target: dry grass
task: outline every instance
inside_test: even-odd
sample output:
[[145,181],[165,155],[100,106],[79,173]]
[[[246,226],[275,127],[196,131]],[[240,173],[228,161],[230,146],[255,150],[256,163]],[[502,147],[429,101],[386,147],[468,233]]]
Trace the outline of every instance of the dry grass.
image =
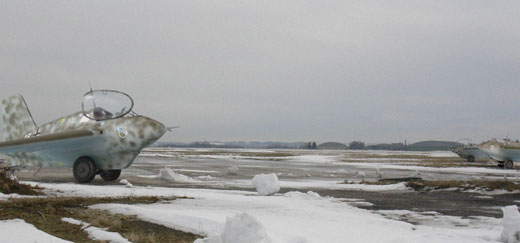
[[520,183],[515,182],[507,180],[480,180],[458,181],[451,180],[435,181],[429,181],[413,179],[400,181],[396,180],[369,181],[359,182],[345,181],[344,184],[355,184],[378,185],[383,185],[394,184],[400,182],[406,182],[407,186],[417,191],[442,190],[440,189],[456,188],[463,191],[469,190],[480,189],[488,191],[497,190],[505,190],[511,192],[516,190],[520,190]]
[[491,181],[481,180],[471,180],[469,181],[416,181],[408,182],[407,185],[415,190],[421,191],[422,190],[435,190],[453,188],[457,188],[462,190],[466,190],[483,189],[488,191],[497,190],[505,190],[510,192],[516,190],[520,190],[520,184],[511,181],[505,180],[495,180]]
[[89,205],[104,203],[123,203],[127,204],[140,203],[152,203],[164,200],[174,200],[177,198],[141,197],[109,198],[90,198],[68,197],[48,197],[44,198],[18,198],[0,202],[0,220],[14,219],[19,218],[33,225],[39,229],[57,237],[74,242],[93,242],[83,230],[78,226],[61,221],[61,218],[66,217],[80,219],[100,228],[107,228],[111,231],[118,232],[125,237],[129,237],[138,234],[142,239],[135,242],[154,242],[148,240],[157,239],[155,242],[192,242],[200,236],[171,229],[165,227],[140,220],[134,216],[113,215],[105,211],[88,209]]
[[10,179],[5,176],[5,172],[2,168],[2,170],[0,170],[0,192],[6,194],[11,194],[15,193],[21,195],[43,195],[42,191],[41,193],[41,188],[34,186],[34,187],[29,185],[21,184]]
[[130,216],[119,214],[112,214],[105,210],[87,209],[81,209],[74,213],[76,218],[87,222],[94,226],[101,228],[106,228],[110,231],[114,232],[118,232],[124,237],[133,242],[191,242],[200,237],[193,234],[183,232],[170,229],[166,227],[140,220],[135,216]]

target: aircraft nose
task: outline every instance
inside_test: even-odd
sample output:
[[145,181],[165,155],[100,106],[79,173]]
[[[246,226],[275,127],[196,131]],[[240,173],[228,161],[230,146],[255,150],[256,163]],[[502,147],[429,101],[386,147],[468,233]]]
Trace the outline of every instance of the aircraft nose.
[[166,131],[166,126],[163,124],[155,120],[151,119],[150,120],[152,121],[150,121],[152,129],[153,130],[156,137],[156,140],[160,138]]
[[150,118],[146,118],[146,122],[144,122],[144,127],[142,128],[145,132],[143,140],[143,147],[149,146],[150,145],[157,141],[166,131],[166,126],[161,123],[155,120]]

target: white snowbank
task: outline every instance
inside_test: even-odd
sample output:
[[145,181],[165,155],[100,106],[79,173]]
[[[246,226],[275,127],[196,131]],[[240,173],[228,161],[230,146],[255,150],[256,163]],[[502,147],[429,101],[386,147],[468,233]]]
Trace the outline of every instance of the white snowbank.
[[0,221],[0,242],[20,242],[35,243],[33,242],[41,243],[45,242],[54,243],[69,242],[46,233],[46,232],[37,229],[34,225],[26,223],[23,219],[14,219],[10,220]]
[[169,181],[177,182],[182,183],[188,183],[196,181],[198,181],[188,176],[182,174],[176,173],[173,169],[169,168],[165,167],[167,168],[162,168],[159,173],[161,177],[161,179]]
[[273,173],[269,174],[261,174],[255,175],[251,181],[251,182],[255,187],[258,194],[264,196],[271,195],[279,191],[280,189],[280,184],[277,175]]
[[104,241],[108,241],[112,243],[129,243],[131,242],[124,238],[118,233],[116,232],[109,232],[104,229],[99,228],[97,227],[91,226],[87,223],[76,219],[64,217],[61,220],[68,223],[77,225],[81,225],[83,230],[87,232],[90,238],[94,240]]
[[246,213],[241,213],[231,217],[227,217],[224,228],[221,234],[219,235],[210,236],[204,239],[198,239],[193,243],[239,243],[243,242],[254,243],[266,243],[271,242],[264,227],[259,220],[250,215]]
[[503,214],[503,220],[502,222],[503,230],[501,234],[501,241],[508,243],[515,243],[520,242],[520,214],[516,205],[508,206],[502,208]]

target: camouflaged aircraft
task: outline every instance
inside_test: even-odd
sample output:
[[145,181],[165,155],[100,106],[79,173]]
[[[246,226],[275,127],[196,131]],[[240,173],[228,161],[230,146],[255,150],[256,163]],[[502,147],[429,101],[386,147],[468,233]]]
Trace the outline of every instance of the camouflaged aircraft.
[[159,139],[167,130],[165,126],[159,122],[147,117],[139,115],[132,111],[134,103],[130,96],[122,92],[111,90],[92,90],[83,96],[82,111],[62,117],[37,127],[22,95],[13,95],[2,100],[4,142],[0,142],[0,153],[5,154],[7,164],[13,166],[23,166],[58,167],[73,168],[73,174],[76,180],[81,183],[91,182],[98,173],[106,181],[116,180],[120,175],[122,169],[129,167],[143,148],[150,145]]
[[495,139],[490,140],[479,145],[478,144],[478,148],[486,153],[492,159],[498,162],[498,167],[504,167],[507,169],[512,169],[514,166],[514,161],[520,161],[520,143],[517,141],[513,141],[509,139],[505,139],[502,141]]

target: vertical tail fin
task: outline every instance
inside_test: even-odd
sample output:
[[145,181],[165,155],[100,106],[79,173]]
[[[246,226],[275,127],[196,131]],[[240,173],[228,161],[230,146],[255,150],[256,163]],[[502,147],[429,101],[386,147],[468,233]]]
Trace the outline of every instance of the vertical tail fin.
[[37,127],[27,106],[25,101],[21,95],[12,95],[2,100],[3,124],[3,129],[4,141],[9,141],[24,138],[25,135],[30,132],[34,132],[37,128]]

